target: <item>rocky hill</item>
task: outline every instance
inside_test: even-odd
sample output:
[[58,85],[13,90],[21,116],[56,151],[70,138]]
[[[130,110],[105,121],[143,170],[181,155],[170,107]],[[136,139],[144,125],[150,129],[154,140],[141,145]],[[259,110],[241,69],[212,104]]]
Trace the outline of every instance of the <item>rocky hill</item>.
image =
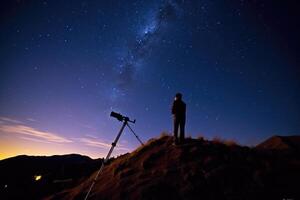
[[[267,151],[263,148],[251,148],[237,145],[233,143],[227,143],[219,140],[207,141],[202,138],[198,139],[187,139],[185,144],[178,146],[173,145],[172,137],[168,136],[163,136],[157,139],[150,139],[145,146],[139,148],[131,153],[123,155],[117,158],[105,167],[103,172],[99,177],[88,199],[157,199],[247,199],[295,199],[299,198],[300,162],[299,155],[292,151],[287,153],[282,154],[280,150],[271,151]],[[85,196],[96,174],[96,170],[94,173],[87,177],[79,184],[72,188],[57,193],[46,198],[47,199],[84,199]]]

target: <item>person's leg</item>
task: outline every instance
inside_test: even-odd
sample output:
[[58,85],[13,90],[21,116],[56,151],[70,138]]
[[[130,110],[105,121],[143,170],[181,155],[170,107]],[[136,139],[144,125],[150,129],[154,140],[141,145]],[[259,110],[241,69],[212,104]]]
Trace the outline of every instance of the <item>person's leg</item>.
[[180,122],[180,142],[183,143],[184,143],[185,135],[185,119],[181,119]]
[[174,141],[176,145],[178,142],[178,135],[179,121],[176,117],[174,117],[173,125]]

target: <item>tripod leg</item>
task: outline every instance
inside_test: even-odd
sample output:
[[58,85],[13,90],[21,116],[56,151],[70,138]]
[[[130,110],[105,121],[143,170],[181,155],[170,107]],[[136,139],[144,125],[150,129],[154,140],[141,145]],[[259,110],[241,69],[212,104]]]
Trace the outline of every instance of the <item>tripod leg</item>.
[[142,142],[138,136],[129,125],[128,123],[127,126],[131,131],[137,139],[141,144],[143,147],[144,145],[144,143]]
[[95,177],[93,180],[93,181],[86,196],[85,195],[85,200],[87,200],[90,193],[95,183],[96,182],[99,175],[102,171],[104,167],[104,166],[109,159],[113,150],[117,143],[124,129],[127,124],[127,121],[125,120],[117,136],[112,144],[112,145],[106,157],[102,163],[102,164]]

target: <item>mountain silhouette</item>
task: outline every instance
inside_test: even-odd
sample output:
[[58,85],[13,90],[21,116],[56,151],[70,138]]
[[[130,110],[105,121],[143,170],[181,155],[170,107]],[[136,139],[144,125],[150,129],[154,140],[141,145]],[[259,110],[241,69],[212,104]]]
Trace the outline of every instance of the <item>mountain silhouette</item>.
[[40,199],[43,197],[47,196],[73,186],[79,183],[83,177],[89,176],[92,172],[96,170],[102,161],[102,159],[94,160],[86,156],[74,154],[69,155],[41,156],[30,156],[22,155],[6,159],[0,161],[0,199]]
[[256,148],[260,149],[279,150],[300,151],[300,136],[274,136],[270,138],[256,146]]
[[[269,146],[263,145],[259,145],[259,147],[263,146],[266,148],[252,148],[238,145],[234,143],[217,140],[209,141],[202,138],[196,139],[187,138],[186,144],[177,146],[173,145],[173,137],[164,135],[157,139],[151,139],[143,146],[130,153],[118,157],[106,166],[96,182],[90,194],[89,199],[144,199],[148,200],[153,199],[159,200],[172,199],[264,199],[296,199],[299,197],[300,163],[299,155],[293,151],[282,154],[280,147],[274,151],[264,150]],[[97,172],[85,177],[80,184],[47,197],[45,199],[84,199],[85,196]],[[289,140],[294,140],[294,137],[290,137]]]

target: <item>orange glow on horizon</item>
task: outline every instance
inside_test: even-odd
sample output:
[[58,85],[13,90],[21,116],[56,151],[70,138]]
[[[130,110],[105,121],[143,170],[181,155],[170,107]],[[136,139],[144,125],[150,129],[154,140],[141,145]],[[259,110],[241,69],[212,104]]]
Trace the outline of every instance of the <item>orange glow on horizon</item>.
[[[89,146],[83,145],[79,143],[68,143],[64,144],[56,143],[50,143],[35,141],[27,140],[23,138],[13,137],[4,137],[0,135],[0,144],[1,148],[0,155],[0,160],[20,155],[37,156],[50,156],[54,155],[75,154],[79,154],[88,156],[94,159],[98,158],[105,157],[109,150],[109,147],[105,148],[94,146]],[[129,152],[129,150],[121,147],[119,149],[115,149],[114,154],[117,155],[124,154],[125,152]]]
[[[1,148],[0,155],[0,160],[20,155],[37,156],[50,156],[54,155],[75,154],[79,154],[88,156],[92,158],[100,158],[106,156],[111,146],[111,143],[103,139],[91,137],[87,135],[84,135],[80,137],[69,137],[53,132],[35,128],[24,124],[21,125],[16,122],[11,120],[11,118],[9,122],[0,119],[0,144]],[[120,143],[113,152],[113,156],[120,155],[126,153],[131,150],[123,144]]]

